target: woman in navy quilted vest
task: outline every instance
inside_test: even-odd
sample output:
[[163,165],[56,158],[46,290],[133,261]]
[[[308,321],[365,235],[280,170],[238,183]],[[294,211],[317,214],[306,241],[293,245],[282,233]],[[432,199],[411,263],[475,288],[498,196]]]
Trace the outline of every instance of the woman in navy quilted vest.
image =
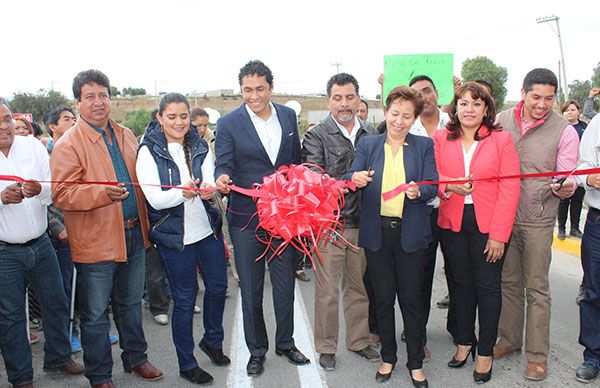
[[196,268],[199,268],[205,286],[203,320],[205,332],[199,346],[216,365],[228,365],[231,360],[222,351],[224,332],[222,323],[227,286],[226,262],[222,232],[221,214],[212,201],[212,193],[184,188],[206,188],[214,184],[214,169],[213,160],[209,146],[198,134],[197,129],[191,129],[189,103],[182,94],[170,93],[163,96],[159,104],[156,120],[149,125],[139,149],[136,169],[140,183],[179,187],[175,188],[141,185],[146,198],[150,223],[150,238],[157,248],[170,282],[174,303],[172,322],[173,338],[177,354],[181,377],[193,383],[204,384],[212,382],[213,378],[209,373],[200,368],[194,355],[193,322],[193,312],[198,289]]

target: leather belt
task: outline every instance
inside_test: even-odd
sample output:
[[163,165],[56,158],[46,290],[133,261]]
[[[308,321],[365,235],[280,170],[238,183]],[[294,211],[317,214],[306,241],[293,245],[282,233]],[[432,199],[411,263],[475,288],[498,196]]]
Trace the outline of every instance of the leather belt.
[[131,229],[139,225],[140,224],[139,219],[140,218],[131,218],[124,221],[124,225],[125,229]]
[[389,228],[393,229],[398,228],[401,226],[401,218],[397,217],[391,217],[381,216],[380,218],[382,227]]
[[42,236],[39,237],[31,240],[30,240],[24,243],[12,243],[1,241],[0,240],[0,244],[5,244],[9,246],[23,247],[27,247],[31,246],[37,242]]

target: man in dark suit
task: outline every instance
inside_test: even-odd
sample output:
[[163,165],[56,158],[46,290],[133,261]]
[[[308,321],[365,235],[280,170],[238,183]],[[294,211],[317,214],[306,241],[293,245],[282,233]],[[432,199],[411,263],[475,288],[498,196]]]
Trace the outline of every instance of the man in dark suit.
[[[300,143],[296,116],[293,110],[270,101],[273,85],[273,77],[269,68],[260,61],[250,61],[241,69],[238,77],[244,101],[242,106],[221,118],[217,123],[217,133],[215,149],[217,159],[215,173],[217,188],[224,193],[229,193],[228,184],[235,183],[238,187],[250,188],[255,183],[261,183],[263,177],[273,174],[279,167],[300,162]],[[265,268],[264,259],[256,261],[267,248],[256,236],[265,232],[257,229],[256,204],[251,197],[231,192],[228,212],[229,230],[234,246],[236,267],[240,278],[245,339],[251,355],[247,367],[248,375],[260,375],[264,370],[263,366],[268,346],[268,340],[262,308]],[[295,346],[293,337],[294,301],[294,256],[291,246],[269,262],[276,321],[276,354],[286,357],[292,364],[301,365],[311,362]],[[280,241],[274,240],[272,247],[277,247]],[[264,257],[270,258],[271,249]]]

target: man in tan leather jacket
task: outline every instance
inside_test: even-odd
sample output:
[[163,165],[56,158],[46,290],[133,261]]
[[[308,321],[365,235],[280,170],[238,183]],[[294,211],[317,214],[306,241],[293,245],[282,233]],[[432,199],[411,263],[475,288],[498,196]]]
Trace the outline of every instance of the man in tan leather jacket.
[[52,179],[59,182],[52,185],[52,199],[56,207],[62,209],[71,247],[72,255],[79,277],[78,295],[80,303],[82,344],[87,377],[93,387],[113,387],[111,350],[108,333],[110,323],[107,308],[110,300],[114,318],[120,337],[121,356],[125,372],[138,374],[145,380],[161,379],[164,374],[147,361],[147,346],[142,327],[141,304],[144,282],[145,247],[149,246],[147,235],[148,224],[143,194],[139,188],[128,183],[100,184],[90,182],[136,182],[135,168],[137,141],[132,131],[119,125],[109,118],[111,108],[109,79],[98,70],[87,70],[78,74],[73,81],[73,91],[80,115],[76,123],[56,144],[51,159]]

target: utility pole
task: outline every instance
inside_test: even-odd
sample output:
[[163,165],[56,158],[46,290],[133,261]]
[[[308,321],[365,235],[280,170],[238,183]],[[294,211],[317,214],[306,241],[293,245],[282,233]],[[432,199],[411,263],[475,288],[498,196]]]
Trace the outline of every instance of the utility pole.
[[559,23],[559,17],[554,15],[550,15],[552,16],[547,16],[535,19],[538,24],[542,23],[555,21],[557,29],[556,32],[558,37],[560,52],[561,59],[562,77],[562,85],[564,101],[566,101],[568,97],[568,85],[566,73],[566,69],[562,42]]
[[342,64],[343,63],[337,62],[331,63],[332,66],[336,66],[336,74],[339,74],[339,69]]

